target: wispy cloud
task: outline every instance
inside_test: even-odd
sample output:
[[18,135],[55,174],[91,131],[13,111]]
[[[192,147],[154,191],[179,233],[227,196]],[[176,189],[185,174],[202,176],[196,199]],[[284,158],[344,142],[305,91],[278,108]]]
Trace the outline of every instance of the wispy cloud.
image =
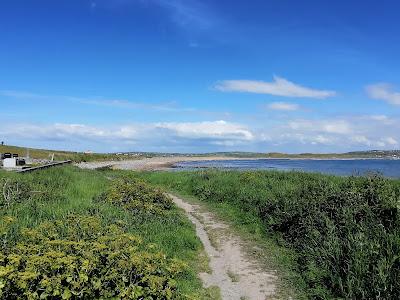
[[400,105],[400,92],[393,91],[393,86],[387,83],[380,83],[376,84],[370,85],[366,87],[366,91],[368,96],[373,99],[382,100],[390,104],[395,105]]
[[277,96],[290,97],[295,97],[310,98],[323,99],[337,95],[335,91],[325,90],[321,90],[305,87],[294,83],[282,77],[274,76],[274,80],[271,82],[258,81],[250,80],[225,80],[218,83],[215,86],[216,89],[223,92],[244,92],[262,94],[268,94]]
[[295,111],[300,109],[300,107],[298,104],[285,102],[273,102],[269,104],[268,103],[267,108],[271,110],[286,111]]
[[169,102],[156,104],[152,104],[141,102],[134,102],[122,99],[81,99],[80,103],[99,106],[107,106],[116,108],[131,109],[138,109],[159,111],[170,112],[192,112],[197,110],[193,108],[187,108],[179,107],[176,102],[173,101]]
[[220,17],[217,17],[214,10],[210,9],[209,5],[203,1],[197,0],[98,0],[95,2],[95,7],[102,5],[102,6],[121,9],[125,9],[127,7],[141,6],[142,8],[151,10],[155,9],[159,9],[164,12],[168,20],[182,29],[187,30],[208,30],[215,27],[216,24],[219,23]]
[[161,6],[168,10],[171,16],[172,21],[178,25],[184,27],[190,25],[195,26],[201,29],[207,29],[211,28],[214,24],[216,19],[212,15],[212,14],[205,4],[199,1],[193,0],[151,0],[149,1]]
[[22,91],[8,90],[0,90],[0,95],[2,96],[14,98],[20,98],[33,99],[31,98],[38,99],[46,99],[50,96],[45,95],[41,95],[29,92]]

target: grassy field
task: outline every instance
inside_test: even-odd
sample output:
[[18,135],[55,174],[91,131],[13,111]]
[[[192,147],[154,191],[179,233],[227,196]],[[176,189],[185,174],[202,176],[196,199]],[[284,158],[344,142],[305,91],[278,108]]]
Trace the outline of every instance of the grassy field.
[[[185,195],[190,195],[207,204],[222,217],[232,221],[238,229],[269,244],[273,241],[276,246],[270,247],[270,256],[281,269],[281,274],[303,291],[307,298],[318,299],[400,299],[400,181],[385,179],[378,177],[340,177],[290,172],[260,171],[256,172],[214,171],[201,171],[199,172],[152,172],[136,174],[148,181]],[[289,251],[279,251],[279,247],[283,247]]]
[[119,156],[115,154],[109,153],[111,154],[105,153],[106,154],[98,153],[86,153],[80,152],[62,151],[56,150],[36,149],[14,146],[4,145],[0,145],[0,153],[16,153],[20,156],[26,156],[28,151],[31,158],[40,159],[50,159],[54,153],[54,159],[58,161],[67,160],[71,160],[75,162],[78,162],[87,161],[85,162],[96,161],[119,160],[124,159],[136,159],[141,157],[139,156]]
[[92,298],[159,299],[217,299],[215,292],[204,290],[197,276],[197,272],[207,270],[207,261],[202,254],[202,245],[196,237],[193,226],[162,192],[140,181],[121,179],[119,173],[106,173],[99,171],[80,170],[69,166],[59,167],[28,174],[17,174],[0,171],[0,221],[1,246],[0,261],[0,294],[2,299],[65,299],[77,297]]

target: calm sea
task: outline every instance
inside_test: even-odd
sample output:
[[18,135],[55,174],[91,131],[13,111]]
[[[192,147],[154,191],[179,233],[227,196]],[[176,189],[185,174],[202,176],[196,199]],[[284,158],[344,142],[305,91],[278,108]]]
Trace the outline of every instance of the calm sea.
[[222,160],[204,161],[195,161],[178,163],[174,166],[179,169],[187,170],[191,170],[199,168],[215,168],[228,169],[251,170],[269,170],[273,169],[278,170],[285,170],[289,171],[294,170],[308,172],[313,172],[337,175],[364,175],[371,172],[378,172],[385,176],[390,177],[400,178],[400,160],[370,159],[334,160],[323,160],[269,159],[261,159],[253,160],[239,159],[227,161]]

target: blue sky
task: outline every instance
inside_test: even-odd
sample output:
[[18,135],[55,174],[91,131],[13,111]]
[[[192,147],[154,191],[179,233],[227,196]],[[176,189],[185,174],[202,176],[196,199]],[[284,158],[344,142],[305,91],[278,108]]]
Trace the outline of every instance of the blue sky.
[[400,1],[280,1],[114,0],[15,0],[0,2],[0,139],[9,144],[71,150],[196,152],[239,150],[269,152],[341,152],[355,150],[400,148],[400,32]]

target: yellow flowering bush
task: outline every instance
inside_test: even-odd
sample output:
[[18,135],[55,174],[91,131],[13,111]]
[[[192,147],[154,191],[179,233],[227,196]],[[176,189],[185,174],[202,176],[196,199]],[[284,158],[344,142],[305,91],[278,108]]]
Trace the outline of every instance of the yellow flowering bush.
[[[175,259],[169,259],[153,245],[143,245],[140,238],[125,231],[122,223],[117,222],[104,227],[99,217],[91,216],[70,215],[63,220],[42,223],[35,228],[26,228],[21,230],[19,242],[14,245],[3,244],[0,254],[0,299],[111,299],[176,299],[176,287],[174,278],[185,271],[186,267],[183,263]],[[13,223],[12,219],[7,218],[2,221],[2,234],[5,234],[7,224]]]

